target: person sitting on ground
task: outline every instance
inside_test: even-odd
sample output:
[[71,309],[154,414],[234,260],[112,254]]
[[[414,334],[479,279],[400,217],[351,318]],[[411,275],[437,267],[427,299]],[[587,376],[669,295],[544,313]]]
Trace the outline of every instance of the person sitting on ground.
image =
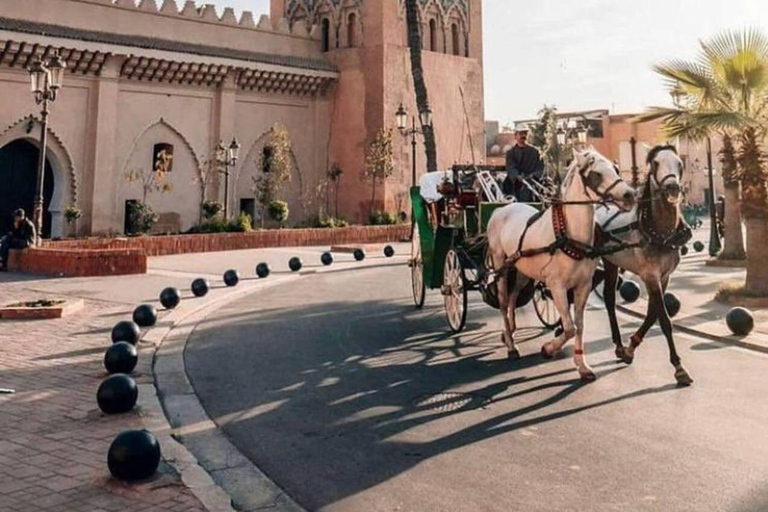
[[14,219],[12,231],[5,235],[0,241],[0,271],[6,271],[8,265],[9,249],[25,249],[34,246],[36,241],[36,231],[34,226],[31,221],[27,218],[24,209],[17,209],[13,215]]
[[515,197],[518,202],[533,202],[535,198],[531,190],[523,183],[522,179],[539,181],[544,175],[544,162],[538,149],[527,143],[528,133],[527,128],[519,128],[515,130],[516,144],[506,153],[506,163],[507,177],[503,185],[503,191],[505,195]]

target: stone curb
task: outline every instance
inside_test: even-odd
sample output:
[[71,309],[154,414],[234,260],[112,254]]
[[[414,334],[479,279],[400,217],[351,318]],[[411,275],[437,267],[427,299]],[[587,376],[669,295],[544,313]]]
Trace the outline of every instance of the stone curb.
[[142,352],[151,352],[151,358],[141,358],[140,370],[145,376],[153,375],[153,383],[140,384],[140,406],[144,425],[155,433],[162,447],[164,459],[178,471],[183,482],[210,512],[238,511],[268,509],[278,512],[301,512],[305,511],[233,446],[215,423],[210,419],[200,403],[186,374],[184,352],[188,339],[198,324],[214,311],[249,294],[301,278],[307,275],[403,265],[402,257],[389,260],[393,263],[363,262],[338,263],[335,267],[308,269],[297,274],[280,276],[267,280],[253,280],[235,291],[224,288],[211,291],[211,299],[196,304],[190,301],[182,301],[181,306],[164,317],[158,326],[146,332],[141,343]]

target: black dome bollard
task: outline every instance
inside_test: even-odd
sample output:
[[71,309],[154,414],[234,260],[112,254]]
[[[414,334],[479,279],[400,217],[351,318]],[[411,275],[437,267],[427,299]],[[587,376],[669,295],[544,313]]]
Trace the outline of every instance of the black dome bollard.
[[136,366],[138,361],[138,353],[134,345],[121,341],[110,346],[105,353],[104,360],[104,366],[108,373],[113,374],[128,374],[132,372]]
[[97,402],[101,410],[107,414],[117,414],[127,412],[133,409],[136,403],[138,396],[138,389],[136,383],[130,376],[123,374],[115,374],[106,378],[99,387],[97,393]]
[[231,287],[237,286],[239,282],[240,278],[239,273],[235,270],[229,270],[224,273],[223,279],[226,286]]
[[112,328],[111,337],[113,343],[124,341],[135,345],[139,340],[141,334],[139,326],[134,321],[120,321]]
[[159,465],[161,455],[160,446],[155,436],[149,430],[126,430],[117,435],[109,447],[107,460],[109,471],[115,478],[125,481],[143,480],[152,476],[156,471]]
[[324,252],[321,256],[321,261],[323,265],[328,266],[332,265],[334,261],[333,253],[329,252]]
[[163,306],[167,309],[173,309],[177,307],[181,300],[180,293],[178,289],[174,287],[168,287],[163,290],[160,295],[160,301]]
[[257,265],[256,270],[256,274],[259,278],[263,279],[268,277],[272,271],[267,263],[262,262]]
[[151,327],[155,325],[157,320],[157,311],[154,306],[147,304],[143,304],[134,309],[133,316],[133,320],[139,327]]
[[195,297],[202,297],[206,295],[209,291],[210,287],[208,281],[202,278],[199,278],[194,280],[191,286],[191,290]]
[[362,249],[356,249],[353,254],[356,261],[362,261],[365,259],[366,255],[365,251]]
[[705,248],[705,247],[704,243],[700,241],[696,241],[693,245],[695,251],[698,252],[702,252]]
[[390,245],[386,245],[383,251],[386,258],[390,258],[394,256],[395,252],[394,248]]
[[683,246],[680,248],[680,252],[681,256],[685,256],[689,253],[689,249],[688,246]]
[[679,312],[681,308],[681,304],[679,300],[676,295],[670,292],[666,292],[664,296],[664,301],[667,311],[669,318],[674,318]]
[[293,272],[297,272],[301,270],[303,266],[303,263],[300,257],[292,257],[289,261],[289,267]]
[[733,334],[740,336],[745,336],[751,333],[754,328],[754,319],[752,313],[746,309],[741,307],[737,307],[730,310],[726,316],[726,324]]
[[640,289],[639,285],[635,282],[626,278],[619,289],[619,293],[623,300],[628,303],[633,303],[639,299],[640,295]]

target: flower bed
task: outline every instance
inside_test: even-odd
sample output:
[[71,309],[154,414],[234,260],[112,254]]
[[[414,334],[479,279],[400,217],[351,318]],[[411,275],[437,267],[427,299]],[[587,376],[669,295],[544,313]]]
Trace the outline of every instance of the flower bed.
[[84,306],[84,301],[80,299],[42,299],[34,301],[27,301],[11,304],[4,307],[0,307],[0,319],[16,320],[53,319],[65,317],[81,310]]

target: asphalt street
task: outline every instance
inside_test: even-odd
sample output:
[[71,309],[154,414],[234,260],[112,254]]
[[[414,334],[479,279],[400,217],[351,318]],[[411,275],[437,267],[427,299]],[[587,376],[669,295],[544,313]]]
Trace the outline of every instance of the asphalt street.
[[[678,334],[679,355],[696,383],[690,388],[676,389],[666,344],[657,329],[652,330],[630,368],[615,361],[606,314],[595,296],[587,312],[587,358],[599,376],[595,383],[582,384],[570,358],[572,346],[557,360],[543,361],[538,349],[552,334],[541,329],[530,305],[518,312],[521,361],[508,363],[500,338],[501,316],[472,295],[466,333],[449,335],[439,292],[429,292],[425,309],[415,311],[410,296],[409,272],[404,266],[305,276],[292,284],[247,297],[213,314],[195,330],[185,352],[186,369],[203,406],[234,444],[291,496],[310,511],[768,511],[768,359],[764,355]],[[638,323],[623,316],[625,340]]]

